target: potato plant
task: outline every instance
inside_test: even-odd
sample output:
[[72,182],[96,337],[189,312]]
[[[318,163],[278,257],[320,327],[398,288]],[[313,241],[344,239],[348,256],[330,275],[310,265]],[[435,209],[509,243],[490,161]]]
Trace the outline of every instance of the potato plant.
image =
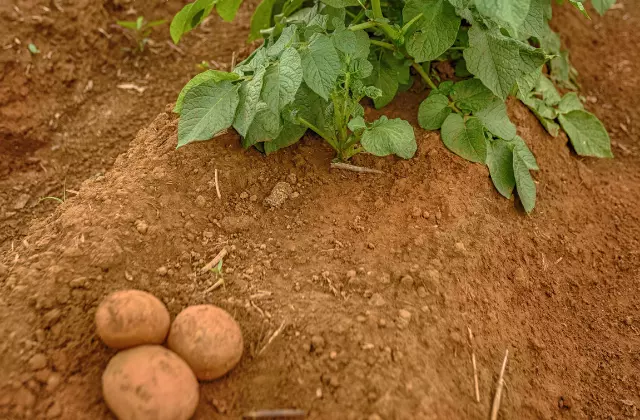
[[[575,92],[561,97],[552,81],[569,88],[575,86],[575,70],[571,67],[566,51],[561,50],[559,37],[547,25],[552,16],[551,0],[308,0],[262,0],[252,17],[250,40],[264,38],[264,43],[230,72],[209,70],[199,74],[184,87],[176,103],[175,112],[180,114],[178,146],[209,139],[232,126],[241,136],[243,147],[254,147],[267,154],[296,143],[308,130],[314,131],[335,150],[337,160],[344,161],[363,151],[380,157],[393,154],[406,159],[413,158],[417,148],[413,127],[404,120],[384,117],[372,122],[365,121],[362,100],[369,97],[377,109],[390,104],[398,93],[409,89],[419,78],[431,91],[420,107],[417,121],[425,130],[440,130],[445,147],[463,158],[488,166],[494,185],[503,196],[510,198],[516,190],[526,212],[531,212],[535,206],[536,187],[530,172],[539,169],[535,158],[509,118],[505,101],[510,96],[517,97],[533,111],[547,130],[555,137],[564,128],[577,154],[585,156],[612,157],[609,137],[601,122],[584,108]],[[176,43],[214,10],[225,20],[233,20],[242,0],[198,0],[185,6],[175,17],[171,25],[171,36]],[[453,80],[444,80],[430,65],[438,61],[448,61],[455,69]],[[616,0],[591,0],[595,9],[603,14]],[[582,0],[569,0],[574,5],[586,13]]]

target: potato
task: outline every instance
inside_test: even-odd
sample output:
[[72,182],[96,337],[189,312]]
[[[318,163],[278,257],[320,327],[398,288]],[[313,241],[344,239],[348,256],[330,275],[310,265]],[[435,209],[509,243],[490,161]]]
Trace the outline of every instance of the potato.
[[221,377],[231,370],[240,361],[243,351],[243,343],[242,334],[239,326],[232,316],[225,311],[213,305],[200,305],[189,307],[180,312],[172,324],[167,343],[169,348],[182,357],[190,365],[199,380],[211,380]]
[[143,345],[119,352],[110,360],[102,376],[103,399],[119,420],[147,419],[162,420],[186,420],[193,416],[199,401],[199,385],[194,374],[185,361],[171,351],[159,345]]
[[166,338],[170,325],[170,315],[163,303],[154,296],[146,292],[138,290],[124,290],[115,292],[105,298],[98,307],[95,317],[98,335],[107,346],[117,349],[122,349],[144,344],[162,344]]

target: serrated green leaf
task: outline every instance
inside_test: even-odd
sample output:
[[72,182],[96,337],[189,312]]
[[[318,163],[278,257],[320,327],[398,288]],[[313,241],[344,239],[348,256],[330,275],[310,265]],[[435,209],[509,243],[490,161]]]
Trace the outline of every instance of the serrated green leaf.
[[243,0],[217,0],[216,9],[217,13],[221,16],[223,20],[229,22],[233,21],[236,15]]
[[495,100],[496,96],[478,79],[470,79],[456,83],[452,88],[451,93],[451,97],[457,107],[466,112],[470,113],[485,108]]
[[475,4],[479,12],[485,16],[496,20],[504,25],[506,25],[514,29],[519,28],[523,23],[529,11],[531,0],[475,0]]
[[478,111],[474,112],[474,116],[478,117],[487,129],[496,136],[506,140],[512,140],[516,135],[516,128],[509,118],[506,105],[502,100],[495,98],[488,106]]
[[604,15],[616,2],[616,0],[591,0],[593,5],[596,10],[600,15]]
[[362,147],[368,152],[376,156],[385,156],[393,154],[405,159],[409,159],[413,157],[417,149],[417,145],[413,128],[407,121],[400,119],[395,119],[389,120],[387,117],[383,116],[373,123],[369,128],[365,130],[362,136],[361,143]]
[[493,184],[501,195],[507,198],[511,198],[516,183],[513,166],[513,151],[511,145],[507,142],[499,139],[494,141],[489,141],[487,145],[487,163]]
[[558,105],[558,110],[561,114],[565,114],[573,111],[580,110],[584,110],[584,107],[578,96],[576,92],[570,92],[562,97],[561,101]]
[[192,88],[186,93],[178,126],[178,148],[195,141],[201,141],[210,139],[216,134],[230,127],[233,122],[239,101],[238,88],[229,81],[218,82],[209,80]]
[[232,81],[239,79],[239,74],[224,72],[216,70],[207,70],[197,75],[186,84],[181,91],[177,99],[173,112],[179,114],[181,113],[185,96],[190,89],[207,81],[220,82],[226,80]]
[[518,195],[523,206],[526,212],[529,213],[534,209],[536,201],[536,186],[528,168],[526,163],[518,154],[514,153],[513,156],[513,169]]
[[273,10],[276,0],[262,0],[255,10],[251,19],[249,41],[253,41],[262,37],[261,33],[260,31],[271,27],[272,16]]
[[267,68],[264,78],[264,84],[261,98],[271,108],[274,113],[279,114],[285,106],[293,101],[302,82],[302,65],[300,56],[294,47],[288,47],[282,54],[279,61],[272,64]]
[[473,117],[469,118],[465,121],[461,115],[453,113],[449,115],[442,125],[441,132],[442,139],[446,147],[458,155],[473,162],[482,163],[486,162],[486,156],[487,152],[485,138],[482,123],[478,118]]
[[330,37],[317,33],[309,44],[308,48],[302,54],[302,63],[303,77],[306,84],[316,93],[326,100],[328,99],[331,92],[336,86],[336,81],[341,69],[341,61],[339,56]]
[[426,130],[435,130],[440,129],[447,117],[451,114],[452,110],[449,106],[449,100],[447,96],[439,93],[434,93],[422,102],[419,109],[418,120],[421,127]]
[[579,155],[606,158],[612,158],[610,138],[605,128],[599,119],[595,115],[583,110],[575,110],[565,114],[561,114],[558,118],[561,125],[564,130],[568,135],[574,148]]
[[469,48],[465,49],[463,54],[466,61],[468,70],[481,80],[495,95],[503,99],[507,98],[517,80],[541,67],[547,59],[542,49],[536,49],[525,43],[503,35],[497,30],[487,30],[478,25],[473,25],[469,31]]
[[525,141],[521,137],[517,136],[512,140],[514,153],[518,154],[522,160],[530,170],[539,170],[539,168],[535,157],[528,147]]
[[455,42],[462,19],[456,15],[455,9],[447,0],[408,0],[403,10],[404,21],[408,22],[422,13],[422,17],[415,25],[413,31],[407,34],[406,45],[408,53],[415,58],[418,63],[434,60],[447,51]]
[[257,112],[264,80],[265,71],[264,67],[260,67],[255,73],[252,79],[243,82],[239,90],[239,104],[233,125],[235,130],[243,137],[246,136],[249,129],[254,119]]

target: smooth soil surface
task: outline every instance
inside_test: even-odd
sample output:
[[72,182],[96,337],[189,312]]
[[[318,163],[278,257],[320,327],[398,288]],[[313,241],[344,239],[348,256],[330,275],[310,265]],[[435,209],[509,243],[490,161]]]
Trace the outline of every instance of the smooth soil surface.
[[[168,28],[157,31],[149,51],[136,57],[120,50],[128,41],[110,24],[120,17],[167,18],[181,7],[181,1],[151,2],[132,13],[138,2],[85,0],[26,0],[0,6],[1,72],[0,81],[0,213],[0,418],[111,419],[101,395],[100,377],[113,352],[97,339],[93,319],[98,302],[115,289],[138,288],[154,294],[166,304],[172,317],[189,305],[212,303],[234,315],[244,334],[244,355],[238,366],[222,379],[202,384],[197,419],[233,418],[258,409],[302,408],[310,419],[487,419],[505,350],[510,350],[500,419],[620,419],[636,417],[640,398],[640,50],[637,41],[640,11],[633,0],[622,0],[606,17],[587,20],[567,6],[556,9],[554,24],[571,53],[588,108],[600,117],[611,133],[615,160],[580,159],[571,150],[564,135],[552,139],[523,105],[511,100],[510,115],[537,158],[541,171],[534,173],[539,193],[536,211],[527,217],[517,202],[505,200],[494,190],[485,167],[464,161],[446,150],[437,134],[416,128],[419,150],[415,159],[407,161],[358,156],[353,163],[381,169],[383,176],[328,169],[333,152],[311,134],[295,146],[267,157],[241,147],[235,133],[175,150],[177,119],[169,111],[180,87],[196,70],[193,64],[207,58],[228,66],[234,53],[245,55],[249,3],[235,24],[225,24],[215,17],[176,48],[167,46]],[[383,113],[416,123],[417,107],[427,93],[417,86],[383,111],[367,110],[370,118]],[[223,264],[223,287],[213,288],[220,275],[200,271],[224,246],[230,251]],[[294,192],[276,209],[263,201],[279,182],[288,182]],[[481,402],[475,402],[472,353],[476,360]],[[60,196],[66,178],[66,203],[38,199],[47,195]],[[142,94],[116,87],[128,82],[146,88]],[[43,53],[31,58],[25,47],[33,41]],[[215,171],[222,198],[216,195]]]

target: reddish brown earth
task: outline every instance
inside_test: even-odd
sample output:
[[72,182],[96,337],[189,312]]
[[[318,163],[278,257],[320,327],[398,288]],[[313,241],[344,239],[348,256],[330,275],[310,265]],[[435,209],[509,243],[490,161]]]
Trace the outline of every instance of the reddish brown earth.
[[[418,130],[419,155],[411,161],[359,157],[355,163],[380,168],[386,175],[361,175],[327,169],[332,152],[313,137],[270,157],[241,149],[235,134],[175,151],[177,119],[164,110],[128,147],[113,140],[123,152],[109,171],[86,181],[64,205],[49,207],[52,216],[36,220],[21,243],[6,252],[0,270],[0,390],[0,418],[109,418],[100,390],[100,375],[112,353],[94,335],[93,317],[97,303],[110,291],[135,287],[155,294],[166,303],[173,317],[188,304],[212,303],[227,309],[241,323],[246,353],[239,366],[223,379],[203,384],[196,418],[234,418],[256,408],[303,408],[312,419],[487,419],[505,349],[510,351],[501,419],[618,419],[635,417],[640,400],[640,154],[639,143],[640,51],[636,44],[640,10],[628,0],[604,18],[587,21],[570,9],[558,9],[555,23],[571,52],[589,108],[602,119],[612,135],[615,160],[583,159],[570,152],[565,137],[551,139],[523,106],[511,102],[512,118],[538,159],[538,205],[530,217],[494,191],[485,168],[462,160],[445,150],[437,134]],[[383,112],[414,122],[421,94],[405,94]],[[231,252],[224,262],[225,287],[210,291],[217,277],[198,271],[225,246]],[[138,102],[112,108],[120,120],[99,124],[117,139],[124,128],[118,125],[149,100],[133,96]],[[297,194],[275,210],[262,203],[278,181],[289,182]],[[21,157],[3,183],[3,196],[10,196],[11,176],[23,180],[30,161]],[[481,403],[474,402],[472,351],[477,359]],[[103,154],[101,139],[89,130],[83,136],[91,139]],[[282,322],[285,329],[259,354]],[[217,169],[222,198],[216,197],[214,175]],[[76,116],[72,121],[79,128],[85,120]],[[50,133],[34,123],[33,132]]]

